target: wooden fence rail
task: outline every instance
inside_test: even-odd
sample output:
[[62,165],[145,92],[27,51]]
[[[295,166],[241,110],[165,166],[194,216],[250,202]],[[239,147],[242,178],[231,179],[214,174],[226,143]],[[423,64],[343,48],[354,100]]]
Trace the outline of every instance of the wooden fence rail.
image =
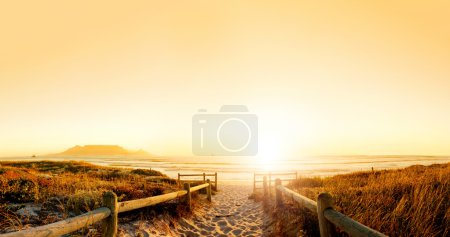
[[[333,199],[331,195],[327,193],[323,193],[319,194],[317,203],[316,202],[293,191],[283,186],[280,179],[276,179],[275,185],[276,195],[276,204],[278,209],[282,204],[282,195],[292,198],[295,201],[318,215],[319,228],[321,237],[332,237],[336,236],[336,227],[354,237],[387,237],[387,236],[362,224],[335,210],[333,206]],[[264,190],[264,195],[269,191]],[[263,186],[267,189],[267,184]],[[264,180],[267,178],[264,175]]]
[[[210,177],[212,176],[214,177],[214,181],[213,190],[215,191],[219,190],[217,189],[218,183],[217,172],[213,173],[209,173],[211,174],[206,173],[190,174],[182,174],[178,173],[178,184],[181,188],[182,184],[187,182],[190,183],[199,182],[203,181],[203,183],[206,183],[206,177]],[[203,177],[203,180],[198,179],[198,180],[195,179],[191,180],[181,179],[181,177]]]
[[108,217],[111,213],[110,208],[102,207],[75,217],[66,219],[58,222],[21,231],[4,234],[0,235],[2,237],[36,237],[59,236],[64,235],[85,227],[92,224],[102,220]]
[[[271,192],[272,183],[276,180],[271,178],[276,177],[284,177],[284,178],[280,180],[285,181],[291,181],[297,179],[298,175],[298,173],[296,172],[270,172],[266,173],[254,173],[253,182],[253,192],[256,192],[256,189],[261,189],[265,187],[257,187],[257,183],[261,183],[265,181],[263,180],[257,180],[258,175],[259,176],[268,177],[266,179],[268,183],[269,191],[268,189],[268,193],[269,197],[271,194],[270,190]],[[288,177],[291,176],[291,178]],[[293,177],[294,175],[295,177],[295,178]],[[288,178],[285,177],[287,176]]]
[[117,202],[117,196],[112,192],[106,192],[103,197],[103,203],[107,207],[102,207],[75,217],[70,218],[50,224],[10,233],[0,234],[0,237],[49,237],[65,235],[93,224],[100,221],[103,221],[103,236],[108,237],[116,236],[117,230],[118,213],[125,212],[145,207],[154,205],[184,196],[188,196],[184,201],[190,210],[191,202],[190,193],[203,189],[207,189],[207,197],[208,201],[211,201],[211,182],[208,178],[205,183],[191,188],[187,182],[188,189],[183,190],[146,198],[121,202]]
[[182,191],[173,192],[161,195],[140,199],[121,202],[119,204],[119,213],[125,212],[137,209],[144,207],[155,205],[160,203],[175,199],[179,197],[183,196],[187,194],[187,191],[184,190],[180,190]]
[[[276,187],[276,189],[280,191],[282,193],[294,200],[298,203],[314,213],[318,214],[317,213],[317,203],[314,201],[295,192],[285,187],[280,184],[279,183]],[[281,199],[281,195],[276,198]]]

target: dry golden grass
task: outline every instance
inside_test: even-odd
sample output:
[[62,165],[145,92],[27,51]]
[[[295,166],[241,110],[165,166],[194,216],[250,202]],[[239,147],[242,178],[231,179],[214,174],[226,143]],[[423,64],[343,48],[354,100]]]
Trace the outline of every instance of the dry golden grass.
[[[176,180],[169,178],[158,171],[111,168],[93,165],[85,162],[67,162],[38,161],[34,162],[0,162],[0,230],[13,229],[18,230],[27,224],[38,225],[43,225],[84,212],[92,210],[101,206],[102,194],[106,191],[112,191],[116,193],[120,201],[132,200],[166,193],[178,190]],[[151,218],[156,215],[168,213],[173,216],[178,216],[184,213],[181,207],[172,203],[168,203],[139,211],[139,216],[134,212],[123,214],[124,220],[142,218],[142,214],[148,214],[146,218]],[[31,220],[18,217],[14,212],[22,207],[21,203],[35,203],[41,206],[43,210],[38,217]],[[159,176],[156,180],[150,177]]]
[[[291,189],[315,201],[319,193],[328,192],[335,198],[335,209],[368,226],[390,236],[450,236],[450,163],[427,166],[416,165],[404,169],[369,172],[360,172],[326,178],[301,178],[289,185]],[[283,214],[272,210],[275,220],[276,229],[280,235],[295,235],[301,228],[309,236],[318,236],[317,216],[305,210],[301,210],[296,204],[286,203]]]

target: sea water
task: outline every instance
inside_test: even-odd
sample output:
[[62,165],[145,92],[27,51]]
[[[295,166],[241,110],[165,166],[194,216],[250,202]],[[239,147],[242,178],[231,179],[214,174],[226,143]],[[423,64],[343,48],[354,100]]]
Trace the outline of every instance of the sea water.
[[285,159],[274,157],[270,159],[262,159],[255,157],[207,157],[203,156],[195,157],[157,157],[135,156],[98,156],[92,157],[48,156],[40,157],[2,157],[0,160],[26,161],[41,160],[52,160],[56,161],[71,160],[84,161],[103,166],[151,169],[160,171],[172,178],[177,178],[178,173],[184,174],[189,173],[218,173],[219,181],[252,181],[254,173],[296,172],[300,176],[327,176],[358,171],[392,169],[401,168],[413,165],[428,165],[436,163],[445,163],[450,162],[450,156],[322,156],[300,157],[293,159]]

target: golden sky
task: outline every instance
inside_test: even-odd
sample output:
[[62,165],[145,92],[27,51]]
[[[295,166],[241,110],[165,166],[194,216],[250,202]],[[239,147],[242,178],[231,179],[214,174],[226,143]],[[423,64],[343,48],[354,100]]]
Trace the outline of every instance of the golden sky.
[[411,0],[327,1],[105,1],[44,1],[3,1],[0,6],[0,156],[39,154],[60,151],[77,144],[118,144],[131,149],[142,148],[161,155],[191,155],[191,117],[200,107],[216,113],[222,104],[245,104],[259,119],[261,152],[270,145],[279,156],[316,155],[399,154],[450,155],[450,0],[419,1]]

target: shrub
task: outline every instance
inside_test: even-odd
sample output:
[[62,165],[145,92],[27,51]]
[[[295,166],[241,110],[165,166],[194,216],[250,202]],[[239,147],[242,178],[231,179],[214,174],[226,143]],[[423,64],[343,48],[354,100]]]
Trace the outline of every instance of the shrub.
[[31,202],[35,201],[39,199],[39,188],[38,184],[34,181],[22,178],[12,179],[7,182],[8,186],[7,188],[3,190],[0,199],[5,202],[20,203],[27,202]]

